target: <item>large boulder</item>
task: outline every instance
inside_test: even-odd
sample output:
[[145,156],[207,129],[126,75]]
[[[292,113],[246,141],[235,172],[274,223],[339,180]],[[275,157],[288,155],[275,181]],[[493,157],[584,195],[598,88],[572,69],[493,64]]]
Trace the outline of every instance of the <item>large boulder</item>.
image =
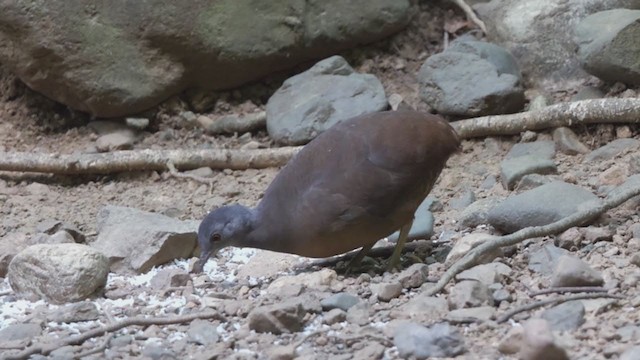
[[139,112],[189,87],[212,89],[231,88],[311,59],[323,57],[352,46],[381,39],[403,28],[408,22],[410,5],[408,0],[303,1],[299,0],[262,1],[256,0],[196,0],[186,3],[162,0],[138,1],[52,0],[47,2],[24,1],[0,1],[0,61],[18,75],[29,87],[73,108],[103,117],[113,117]]
[[575,26],[588,15],[605,10],[617,8],[625,8],[636,9],[640,8],[640,1],[636,0],[493,0],[487,3],[476,4],[474,8],[488,27],[488,39],[504,46],[516,57],[526,80],[534,85],[549,89],[569,88],[581,83],[589,76],[581,67],[575,52],[576,47],[573,37]]
[[640,85],[640,38],[640,10],[615,9],[597,13],[589,16],[579,23],[576,29],[576,42],[578,46],[578,56],[586,71],[606,81],[613,82],[619,81],[627,84]]

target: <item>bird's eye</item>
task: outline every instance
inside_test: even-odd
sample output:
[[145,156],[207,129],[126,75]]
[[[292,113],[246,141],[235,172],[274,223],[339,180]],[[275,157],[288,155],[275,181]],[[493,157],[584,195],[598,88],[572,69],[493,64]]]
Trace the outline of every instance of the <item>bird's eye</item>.
[[218,233],[214,233],[213,235],[212,233],[211,240],[212,242],[216,242],[221,240],[221,235]]

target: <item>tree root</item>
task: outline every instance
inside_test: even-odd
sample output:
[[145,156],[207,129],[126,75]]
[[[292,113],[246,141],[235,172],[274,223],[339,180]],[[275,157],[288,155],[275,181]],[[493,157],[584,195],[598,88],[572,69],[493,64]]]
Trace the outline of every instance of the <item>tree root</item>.
[[435,285],[427,291],[429,297],[443,290],[446,285],[459,273],[477,264],[482,257],[491,252],[503,247],[516,245],[528,239],[542,237],[562,232],[572,227],[581,225],[590,220],[594,219],[634,197],[640,195],[640,185],[636,184],[627,184],[625,183],[612,191],[600,204],[587,208],[550,224],[542,226],[528,227],[520,230],[511,234],[500,237],[482,244],[474,248],[457,261],[446,271]]
[[485,35],[487,32],[486,26],[482,20],[480,20],[471,7],[463,0],[453,0],[454,3],[464,12],[468,19],[480,28]]
[[623,299],[624,297],[618,295],[614,295],[606,293],[599,293],[589,293],[585,294],[569,295],[556,298],[548,299],[539,301],[521,306],[507,312],[497,318],[496,321],[498,323],[502,323],[508,320],[512,317],[522,312],[531,310],[548,305],[557,305],[566,302],[577,300],[601,298],[606,298]]
[[577,293],[581,292],[590,293],[605,293],[609,290],[603,287],[589,286],[584,286],[582,287],[558,287],[550,288],[532,292],[528,295],[531,297],[547,294],[556,293]]
[[640,123],[640,99],[634,98],[609,98],[607,99],[593,99],[555,104],[538,110],[506,115],[494,115],[457,121],[452,123],[461,138],[467,139],[476,137],[510,135],[518,134],[527,130],[538,130],[557,127],[570,126],[581,124],[610,123]]
[[4,355],[3,359],[10,360],[27,359],[32,355],[39,354],[46,355],[59,348],[70,345],[78,345],[89,339],[117,331],[126,327],[133,326],[165,325],[190,322],[196,319],[214,319],[222,321],[227,321],[224,317],[217,312],[203,312],[178,316],[164,317],[143,317],[137,316],[114,322],[104,326],[99,327],[81,334],[67,337],[59,340],[52,344],[43,344],[37,343],[29,347],[18,353]]

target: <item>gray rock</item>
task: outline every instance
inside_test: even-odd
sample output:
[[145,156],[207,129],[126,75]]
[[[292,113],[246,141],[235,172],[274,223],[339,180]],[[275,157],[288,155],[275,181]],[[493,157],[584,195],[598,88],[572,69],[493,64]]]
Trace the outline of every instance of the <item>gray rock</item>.
[[328,311],[324,314],[323,315],[323,322],[328,325],[331,325],[345,321],[347,315],[345,311],[341,309],[337,308],[335,308]]
[[15,323],[6,326],[0,330],[0,341],[5,342],[23,341],[27,341],[39,336],[42,334],[42,329],[40,325],[33,323]]
[[511,302],[513,301],[513,297],[512,297],[510,292],[505,289],[498,289],[494,291],[493,291],[492,295],[494,302],[495,306],[499,306],[501,302]]
[[[418,239],[428,239],[433,235],[434,217],[430,209],[431,206],[434,202],[434,198],[427,197],[420,205],[414,214],[414,219],[407,238],[410,241]],[[397,242],[400,232],[397,231],[387,237],[388,240],[392,242]]]
[[304,318],[306,313],[302,304],[298,299],[293,299],[271,305],[260,306],[253,309],[248,316],[248,323],[250,329],[260,333],[269,332],[275,334],[297,332],[303,329],[304,323]]
[[150,122],[148,118],[143,118],[127,117],[125,120],[126,125],[135,129],[139,130],[143,130],[148,127]]
[[458,223],[462,226],[466,228],[474,228],[479,225],[488,224],[488,213],[491,208],[498,204],[501,199],[495,198],[483,198],[485,199],[480,199],[472,203],[461,212],[459,216]]
[[136,136],[134,132],[130,130],[126,130],[107,134],[101,136],[97,139],[95,144],[96,148],[99,152],[107,152],[121,150],[131,150],[136,140]]
[[440,319],[446,315],[450,309],[446,299],[442,297],[427,296],[425,293],[419,293],[406,303],[400,306],[392,312],[392,317],[398,319],[411,319],[415,321],[432,321]]
[[154,266],[161,265],[174,259],[190,257],[196,245],[196,226],[191,222],[180,221],[160,214],[147,212],[131,208],[116,206],[105,206],[98,214],[97,228],[99,237],[90,245],[105,254],[109,258],[111,272],[124,273],[134,272],[143,273],[149,270]]
[[494,0],[478,4],[473,7],[487,26],[490,39],[506,48],[513,54],[526,77],[526,81],[536,88],[547,89],[569,89],[589,78],[581,67],[575,53],[574,30],[577,23],[588,15],[604,10],[618,8],[640,8],[637,0],[607,0],[595,1],[573,0],[549,0],[545,1],[517,0]]
[[630,264],[640,267],[640,254],[638,253],[637,253],[633,255],[629,261]]
[[10,262],[15,256],[18,253],[30,245],[30,239],[26,233],[18,232],[10,232],[0,238],[0,277],[2,278],[6,277]]
[[14,292],[21,297],[44,299],[52,303],[58,304],[83,300],[103,289],[106,283],[109,270],[107,258],[101,253],[85,245],[75,244],[41,244],[31,246],[17,254],[10,263],[8,273],[8,279]]
[[517,192],[522,192],[526,190],[530,190],[532,189],[551,182],[555,180],[551,178],[552,177],[533,173],[522,176],[522,177],[517,183],[514,190]]
[[372,294],[376,296],[378,300],[385,302],[389,301],[400,296],[403,288],[400,282],[382,282],[384,283],[371,284],[370,286]]
[[325,311],[335,309],[340,309],[344,311],[348,311],[347,310],[361,301],[362,300],[358,297],[348,293],[338,293],[322,300],[321,303],[322,309]]
[[573,227],[565,231],[556,237],[555,244],[559,247],[563,249],[570,250],[574,248],[578,248],[581,244],[583,239],[583,235],[577,228]]
[[433,357],[453,357],[461,354],[465,352],[464,340],[458,331],[453,327],[446,323],[437,323],[428,328],[415,323],[410,323],[403,326],[399,326],[395,333],[393,342],[398,349],[399,354],[401,358],[406,358],[425,359]]
[[173,287],[179,287],[186,286],[191,279],[190,275],[185,271],[181,269],[169,268],[165,269],[162,269],[153,276],[150,281],[150,287],[157,290],[170,288]]
[[195,169],[191,170],[188,170],[183,173],[203,178],[210,178],[214,176],[215,172],[209,167],[202,167],[200,168]]
[[578,91],[571,99],[573,101],[578,101],[592,99],[599,99],[605,97],[605,94],[600,89],[595,87],[585,86],[586,87],[581,87]]
[[62,323],[71,323],[96,320],[99,318],[100,314],[95,304],[88,301],[79,302],[70,304],[63,306],[51,311],[47,316],[47,320],[50,321]]
[[580,229],[584,237],[584,240],[588,243],[594,243],[602,241],[612,241],[614,236],[612,229],[604,227],[589,226]]
[[541,246],[533,246],[530,250],[529,261],[528,266],[529,270],[545,275],[551,275],[556,267],[559,258],[570,253],[566,250],[550,244]]
[[456,284],[451,288],[448,299],[449,309],[455,309],[476,307],[493,304],[491,292],[487,286],[478,281],[465,280]]
[[478,307],[457,309],[450,311],[444,319],[452,323],[464,323],[481,322],[488,321],[495,317],[496,309],[492,306],[482,306]]
[[267,118],[267,129],[270,136],[278,143],[291,145],[304,144],[332,126],[351,117],[383,110],[389,107],[382,83],[373,75],[356,73],[343,57],[333,56],[319,62],[307,71],[287,79],[283,84],[270,98],[266,106]]
[[457,280],[473,280],[478,281],[488,286],[492,284],[502,282],[502,280],[510,275],[512,271],[509,266],[499,262],[494,262],[486,264],[482,264],[475,266],[460,273],[456,277]]
[[379,343],[375,342],[369,342],[364,348],[354,351],[352,359],[356,360],[382,359],[385,352],[386,348],[385,346]]
[[616,330],[616,334],[621,342],[628,342],[632,341],[640,336],[640,326],[636,325],[627,325],[621,327]]
[[197,0],[183,8],[170,1],[139,2],[134,4],[89,1],[70,6],[66,1],[52,1],[31,6],[11,1],[0,6],[0,38],[4,46],[0,52],[0,61],[33,89],[78,110],[89,112],[98,117],[114,117],[138,113],[188,88],[201,88],[210,90],[229,89],[316,58],[322,58],[356,45],[377,41],[404,28],[409,20],[411,6],[408,0],[342,1],[333,0],[311,3],[289,0],[278,2],[238,2],[234,0],[207,1]]
[[547,320],[552,330],[557,331],[570,331],[578,329],[585,321],[585,307],[581,301],[570,301],[559,305],[555,306],[544,311],[541,316],[543,319]]
[[514,144],[506,155],[504,159],[514,159],[519,157],[528,156],[533,156],[538,158],[549,159],[553,159],[556,151],[554,142],[549,140],[542,140],[528,143],[518,143]]
[[188,342],[194,343],[207,346],[214,344],[219,341],[219,336],[217,332],[217,327],[211,322],[206,320],[200,319],[196,319],[189,324],[189,328],[187,331],[187,336]]
[[552,133],[553,139],[558,149],[563,153],[569,155],[585,154],[585,153],[589,152],[589,148],[580,141],[578,137],[570,128],[564,127],[560,127],[555,129],[554,129]]
[[526,360],[537,360],[541,359],[554,360],[569,360],[566,350],[557,344],[549,324],[546,320],[537,318],[528,320],[524,325],[523,341],[519,354],[519,359]]
[[450,200],[449,204],[452,209],[456,210],[460,210],[465,208],[477,200],[472,190],[467,189],[462,191],[462,194]]
[[[488,241],[495,239],[495,235],[484,233],[470,233],[457,240],[447,256],[446,263],[450,264],[460,259],[475,247]],[[478,261],[478,263],[485,263],[493,261],[497,257],[502,256],[503,253],[501,249],[497,249],[484,255]]]
[[362,326],[370,324],[370,309],[368,305],[364,302],[359,302],[359,303],[349,308],[347,312],[347,317],[346,319],[349,323]]
[[96,134],[100,136],[121,131],[132,131],[126,125],[120,122],[105,120],[94,120],[96,121],[91,121],[87,124],[87,128],[88,128]]
[[570,255],[564,255],[559,257],[552,275],[551,284],[554,287],[569,287],[592,286],[599,286],[603,285],[604,281],[602,274],[594,269],[587,263],[580,259]]
[[[580,187],[559,181],[549,183],[510,197],[491,209],[488,215],[490,224],[497,229],[509,233],[514,232],[526,227],[545,225],[556,221],[573,214],[584,207],[599,204],[599,198],[587,190]],[[561,203],[558,199],[562,199]]]
[[513,55],[501,47],[492,43],[483,41],[478,41],[473,38],[460,37],[453,41],[447,49],[447,51],[466,53],[470,54],[474,54],[490,62],[495,68],[499,74],[511,74],[518,77],[521,77],[520,69],[516,60]]
[[[499,68],[491,62],[491,58],[485,58],[473,53],[465,53],[449,50],[429,57],[422,66],[418,75],[420,86],[420,97],[440,113],[451,115],[466,116],[477,116],[495,114],[513,113],[523,109],[525,100],[519,74],[501,73]],[[509,54],[495,45],[494,50],[505,54]],[[468,84],[476,84],[469,87]]]
[[554,161],[551,160],[529,155],[530,156],[521,156],[516,158],[506,159],[501,162],[501,179],[503,187],[508,190],[513,190],[516,184],[525,176],[531,174],[551,174],[557,172],[557,167]]
[[640,346],[633,346],[624,351],[621,355],[619,359],[620,360],[633,360],[640,359]]
[[420,263],[416,263],[401,272],[397,277],[403,288],[417,288],[427,281],[428,277],[428,265]]
[[613,9],[593,14],[585,18],[577,25],[575,30],[576,42],[578,46],[578,57],[586,71],[608,82],[622,82],[628,84],[640,85],[640,64],[638,60],[640,53],[640,44],[636,41],[630,40],[640,38],[640,10],[622,9]]
[[75,225],[60,221],[51,219],[40,222],[36,227],[36,230],[41,233],[44,233],[49,235],[53,235],[62,231],[69,233],[73,238],[76,243],[85,243],[86,237]]
[[142,353],[146,358],[150,358],[152,360],[172,360],[177,359],[176,354],[170,349],[166,348],[164,344],[160,344],[152,342],[145,344]]
[[634,139],[616,139],[605,145],[599,148],[592,151],[585,156],[583,162],[592,162],[599,161],[608,160],[612,159],[627,149],[636,148],[640,146],[640,140]]

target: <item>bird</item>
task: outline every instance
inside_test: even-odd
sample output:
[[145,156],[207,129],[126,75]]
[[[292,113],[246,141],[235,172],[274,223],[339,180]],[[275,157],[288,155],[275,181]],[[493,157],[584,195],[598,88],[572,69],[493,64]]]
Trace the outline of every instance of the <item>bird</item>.
[[400,234],[387,266],[390,272],[397,266],[417,208],[430,192],[450,156],[460,150],[460,138],[448,121],[438,115],[423,113],[412,110],[397,110],[365,114],[341,121],[318,135],[306,145],[283,167],[270,184],[256,207],[251,208],[236,204],[220,207],[209,212],[199,225],[197,237],[200,254],[191,271],[197,273],[202,271],[207,260],[221,249],[229,246],[261,249],[313,258],[325,258],[360,249],[349,264],[348,268],[360,261],[377,241],[399,230]]

